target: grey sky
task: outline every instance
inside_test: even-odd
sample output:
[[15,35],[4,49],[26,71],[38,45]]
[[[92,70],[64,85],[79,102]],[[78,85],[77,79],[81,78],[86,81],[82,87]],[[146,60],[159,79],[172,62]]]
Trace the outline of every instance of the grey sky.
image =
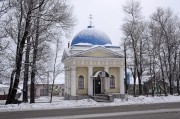
[[[74,14],[76,17],[78,21],[78,23],[74,30],[74,31],[70,40],[80,31],[84,29],[90,24],[89,21],[89,15],[92,14],[94,18],[93,19],[93,25],[98,29],[106,33],[110,38],[114,46],[115,45],[119,45],[121,38],[123,37],[121,29],[121,26],[123,22],[124,14],[122,10],[122,5],[129,0],[70,0],[70,2],[74,7]],[[180,13],[180,0],[139,0],[141,3],[142,8],[142,12],[146,19],[148,19],[149,15],[153,13],[156,9],[158,7],[164,7],[164,8],[168,7],[172,9],[175,13]]]

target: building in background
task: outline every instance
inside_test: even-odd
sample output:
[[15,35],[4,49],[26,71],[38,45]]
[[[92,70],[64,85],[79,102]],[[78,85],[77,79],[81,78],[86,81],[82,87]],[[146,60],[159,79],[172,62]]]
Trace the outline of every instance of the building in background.
[[[40,84],[36,84],[35,87],[35,97],[38,98],[36,97],[46,96],[50,96],[51,94],[50,95],[51,91],[52,87],[51,89],[52,85],[53,84],[42,83],[38,83]],[[64,84],[54,84],[53,92],[53,96],[64,96]],[[29,92],[28,90],[28,96],[30,96],[30,85],[28,86],[29,88],[28,87]]]

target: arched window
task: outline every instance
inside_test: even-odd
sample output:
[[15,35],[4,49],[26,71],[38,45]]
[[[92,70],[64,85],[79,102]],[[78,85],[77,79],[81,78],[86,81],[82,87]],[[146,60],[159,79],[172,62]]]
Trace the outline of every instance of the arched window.
[[111,74],[110,81],[110,89],[115,89],[115,77],[112,75]]
[[84,78],[81,74],[78,79],[78,89],[84,89]]

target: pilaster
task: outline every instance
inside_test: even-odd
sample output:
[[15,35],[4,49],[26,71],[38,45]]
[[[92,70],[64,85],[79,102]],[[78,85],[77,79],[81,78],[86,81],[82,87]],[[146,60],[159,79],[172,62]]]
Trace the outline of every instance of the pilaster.
[[125,95],[124,90],[124,70],[123,66],[118,67],[120,68],[120,97],[123,98],[124,98],[124,93]]
[[[107,78],[106,76],[104,83],[104,88],[106,93],[109,87],[108,85],[109,83],[108,82],[110,81],[108,76]],[[106,66],[104,67],[104,71],[108,73],[109,72],[109,68],[110,67]]]
[[93,83],[92,74],[93,76],[92,71],[92,66],[88,66],[88,95],[93,95]]
[[76,66],[71,66],[71,96],[76,96]]

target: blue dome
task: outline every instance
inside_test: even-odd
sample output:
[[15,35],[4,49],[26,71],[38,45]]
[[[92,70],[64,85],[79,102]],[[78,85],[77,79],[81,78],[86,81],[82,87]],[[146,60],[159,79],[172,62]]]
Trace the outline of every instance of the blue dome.
[[79,43],[85,43],[95,45],[99,45],[112,44],[110,39],[106,34],[101,31],[98,30],[94,28],[88,28],[84,30],[83,30],[76,35],[73,39],[71,45],[72,46]]

